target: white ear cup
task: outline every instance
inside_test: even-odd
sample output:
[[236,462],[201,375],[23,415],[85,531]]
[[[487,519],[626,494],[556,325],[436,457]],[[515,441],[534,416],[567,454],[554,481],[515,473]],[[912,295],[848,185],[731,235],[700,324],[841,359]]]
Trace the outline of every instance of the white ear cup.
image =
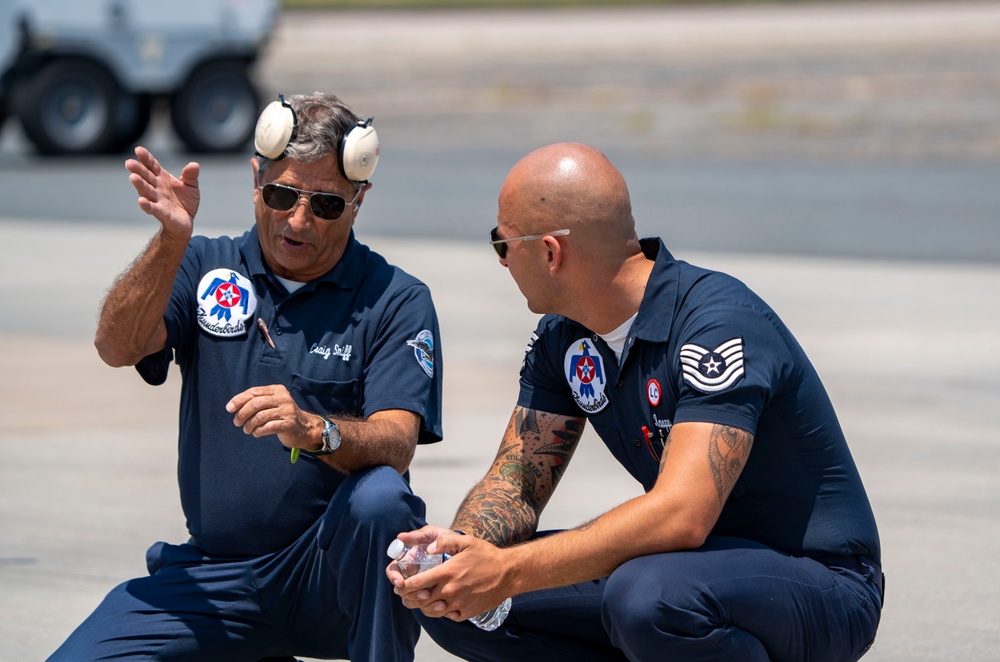
[[295,112],[282,96],[280,101],[274,101],[267,105],[259,118],[256,126],[254,143],[256,154],[274,160],[281,158],[288,144],[294,135],[297,122]]
[[[291,105],[285,101],[283,95],[279,95],[279,100],[272,102],[266,106],[258,119],[255,131],[254,146],[257,154],[268,159],[277,160],[282,158],[289,143],[294,139],[297,128],[297,116]],[[339,164],[344,175],[348,180],[359,182],[367,182],[374,172],[378,161],[380,147],[377,133],[371,125],[373,117],[365,121],[360,121],[348,130],[340,143]]]
[[374,172],[377,165],[380,148],[378,137],[370,119],[366,122],[360,123],[352,128],[345,136],[342,142],[340,159],[343,172],[347,179],[357,182],[364,182],[369,180]]

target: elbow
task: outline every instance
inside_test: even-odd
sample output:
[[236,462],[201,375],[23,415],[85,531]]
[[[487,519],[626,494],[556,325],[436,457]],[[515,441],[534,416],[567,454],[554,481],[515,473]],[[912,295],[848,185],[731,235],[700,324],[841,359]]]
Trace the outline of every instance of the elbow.
[[675,537],[676,545],[679,550],[687,550],[700,548],[707,540],[710,530],[697,526],[687,527],[677,532]]
[[101,333],[98,333],[94,342],[98,355],[106,365],[117,368],[122,367],[133,366],[139,361],[134,357],[114,346],[108,343]]
[[409,469],[415,454],[416,443],[411,445],[407,445],[406,450],[393,459],[391,466],[401,475],[405,475]]
[[704,545],[714,527],[714,521],[709,521],[705,518],[692,515],[676,521],[670,536],[674,542],[672,546],[679,550],[697,549]]

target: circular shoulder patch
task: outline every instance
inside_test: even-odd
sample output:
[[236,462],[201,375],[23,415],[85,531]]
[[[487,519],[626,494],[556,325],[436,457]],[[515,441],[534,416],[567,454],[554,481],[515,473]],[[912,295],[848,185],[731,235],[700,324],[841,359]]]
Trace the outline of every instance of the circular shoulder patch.
[[574,399],[579,407],[586,413],[591,414],[601,411],[609,403],[605,393],[606,380],[601,355],[594,349],[591,338],[581,338],[573,343],[566,352],[564,362],[564,374],[572,391]]
[[415,358],[428,377],[433,377],[434,373],[434,340],[431,332],[425,329],[419,332],[415,339],[406,341],[407,345],[413,347]]
[[252,284],[245,276],[231,269],[214,269],[204,275],[198,286],[197,293],[198,306],[197,319],[199,326],[210,334],[222,337],[233,337],[245,334],[247,330],[246,320],[250,319],[256,310],[257,300]]

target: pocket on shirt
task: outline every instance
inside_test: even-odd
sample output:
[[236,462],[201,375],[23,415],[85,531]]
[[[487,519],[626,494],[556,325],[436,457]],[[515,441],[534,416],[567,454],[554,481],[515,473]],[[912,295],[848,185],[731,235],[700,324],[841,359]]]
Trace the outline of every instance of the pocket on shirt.
[[297,373],[292,375],[291,390],[293,396],[302,408],[316,413],[333,415],[345,413],[354,416],[360,416],[360,395],[359,380],[344,381],[326,381],[313,379]]

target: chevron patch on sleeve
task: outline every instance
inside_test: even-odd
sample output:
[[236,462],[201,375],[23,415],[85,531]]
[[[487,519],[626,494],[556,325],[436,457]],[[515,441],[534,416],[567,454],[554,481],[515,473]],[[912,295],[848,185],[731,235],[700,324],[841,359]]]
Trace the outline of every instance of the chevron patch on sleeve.
[[697,390],[706,393],[720,392],[730,387],[742,378],[745,373],[744,364],[743,339],[738,337],[728,340],[711,350],[692,343],[684,344],[680,350],[680,360],[684,380]]

